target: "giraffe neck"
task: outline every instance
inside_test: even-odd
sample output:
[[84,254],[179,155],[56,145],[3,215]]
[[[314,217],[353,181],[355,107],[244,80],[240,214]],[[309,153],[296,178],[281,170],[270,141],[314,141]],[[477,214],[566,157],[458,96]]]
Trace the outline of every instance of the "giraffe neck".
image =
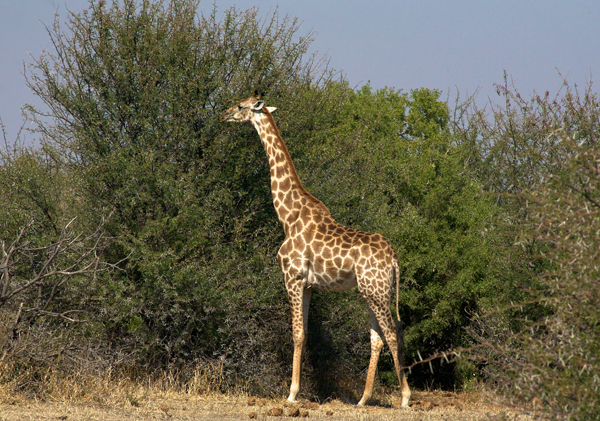
[[298,218],[303,207],[308,206],[319,208],[325,215],[331,215],[325,205],[305,190],[298,176],[284,141],[281,137],[271,113],[264,107],[263,113],[257,114],[252,121],[260,137],[269,161],[271,180],[271,188],[274,206],[279,219],[287,236],[290,231],[291,226]]

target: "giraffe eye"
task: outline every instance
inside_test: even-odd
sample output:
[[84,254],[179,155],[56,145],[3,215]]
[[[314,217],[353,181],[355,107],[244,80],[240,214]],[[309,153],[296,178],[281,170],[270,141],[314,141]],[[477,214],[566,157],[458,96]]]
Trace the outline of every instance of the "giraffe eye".
[[238,110],[241,110],[243,107],[240,105],[238,105]]

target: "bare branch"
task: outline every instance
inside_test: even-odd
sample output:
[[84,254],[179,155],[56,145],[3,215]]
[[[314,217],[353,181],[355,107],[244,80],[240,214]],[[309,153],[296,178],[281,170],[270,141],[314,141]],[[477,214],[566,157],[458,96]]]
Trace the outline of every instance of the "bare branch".
[[[65,313],[58,313],[49,311],[49,306],[56,298],[60,289],[69,281],[80,276],[91,276],[96,279],[98,273],[117,269],[122,261],[112,264],[101,262],[98,252],[105,238],[103,232],[106,219],[101,222],[94,232],[86,236],[81,233],[76,233],[73,228],[76,218],[71,218],[60,231],[57,239],[41,246],[31,246],[29,241],[24,241],[28,231],[34,224],[33,220],[23,227],[7,249],[5,240],[1,240],[0,245],[2,251],[1,272],[1,284],[0,307],[16,297],[24,294],[31,289],[37,287],[37,294],[36,305],[30,308],[36,310],[35,314],[59,317],[70,320]],[[26,266],[21,262],[21,258],[25,258]],[[31,315],[33,310],[27,310]]]

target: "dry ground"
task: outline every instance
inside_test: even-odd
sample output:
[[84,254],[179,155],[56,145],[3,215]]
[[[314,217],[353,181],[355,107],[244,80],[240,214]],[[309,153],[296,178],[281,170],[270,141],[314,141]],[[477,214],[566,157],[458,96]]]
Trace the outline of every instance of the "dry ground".
[[[471,420],[501,421],[512,420],[533,420],[533,414],[516,411],[500,405],[492,403],[481,393],[424,392],[414,391],[410,409],[396,409],[393,404],[400,401],[399,396],[389,395],[382,397],[373,404],[365,408],[361,408],[336,400],[325,402],[321,404],[306,401],[298,405],[293,406],[282,400],[259,399],[241,395],[235,396],[213,394],[201,396],[192,396],[184,394],[164,393],[137,395],[126,395],[119,401],[103,402],[101,398],[96,402],[50,401],[28,400],[23,398],[3,399],[0,403],[0,421],[23,420],[98,420],[106,421],[119,420],[144,420],[148,419],[165,420],[267,420],[288,419],[293,414],[319,420],[412,420],[416,421],[443,420],[448,421]],[[282,413],[277,417],[271,415],[273,410]]]

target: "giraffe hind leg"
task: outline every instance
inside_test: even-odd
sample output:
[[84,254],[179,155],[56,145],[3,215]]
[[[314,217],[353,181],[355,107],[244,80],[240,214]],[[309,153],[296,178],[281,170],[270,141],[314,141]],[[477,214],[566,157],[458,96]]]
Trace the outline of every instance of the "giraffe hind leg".
[[401,356],[403,356],[403,339],[397,336],[396,322],[394,320],[388,305],[381,309],[380,317],[378,317],[378,321],[384,334],[386,342],[392,354],[402,396],[401,407],[407,408],[411,393],[407,381],[404,370],[402,367],[403,363]]
[[404,323],[400,320],[396,320],[396,333],[398,344],[398,358],[400,366],[399,378],[399,382],[401,387],[402,398],[401,407],[405,408],[408,407],[409,399],[410,401],[411,392],[409,387],[404,369],[402,367],[404,364]]
[[370,335],[371,345],[371,354],[367,377],[365,388],[362,398],[357,405],[360,406],[364,406],[370,398],[372,394],[377,366],[380,354],[383,347],[383,336],[375,315],[369,306]]
[[[371,397],[377,364],[381,348],[375,353],[377,346],[373,344],[378,341],[374,337],[374,333],[378,336],[380,340],[384,338],[392,354],[396,371],[401,388],[402,398],[401,407],[407,407],[411,394],[402,365],[400,343],[399,344],[396,328],[396,324],[392,317],[389,305],[389,300],[378,300],[372,297],[364,296],[369,306],[371,325],[371,336],[372,352],[364,395],[358,405],[364,405],[369,398]],[[377,328],[373,330],[374,324]]]

